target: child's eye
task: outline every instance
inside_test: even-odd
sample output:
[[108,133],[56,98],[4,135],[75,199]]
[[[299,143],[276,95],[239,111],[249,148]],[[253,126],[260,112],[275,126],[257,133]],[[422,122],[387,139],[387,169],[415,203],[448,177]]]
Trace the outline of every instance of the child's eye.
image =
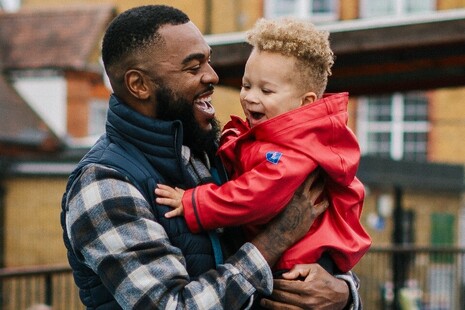
[[246,84],[242,84],[241,87],[241,88],[246,89],[250,89],[250,85]]
[[262,89],[262,91],[265,95],[266,94],[272,93],[272,91],[268,89]]

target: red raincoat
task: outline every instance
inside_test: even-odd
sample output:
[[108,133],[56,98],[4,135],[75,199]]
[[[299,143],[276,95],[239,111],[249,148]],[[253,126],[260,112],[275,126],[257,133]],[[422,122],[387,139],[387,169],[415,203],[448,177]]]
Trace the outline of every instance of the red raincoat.
[[361,182],[355,177],[360,159],[359,145],[354,134],[347,126],[347,115],[348,93],[326,95],[318,101],[272,118],[252,128],[245,122],[235,116],[225,127],[218,152],[232,180],[220,186],[213,184],[204,185],[186,191],[182,201],[188,226],[194,232],[222,227],[243,225],[250,236],[254,235],[258,229],[281,211],[291,199],[295,191],[308,175],[318,167],[322,168],[328,176],[325,188],[330,201],[329,209],[316,219],[306,236],[286,251],[275,267],[276,270],[289,269],[296,264],[316,262],[323,252],[327,251],[341,271],[346,272],[355,265],[369,248],[372,240],[359,222],[364,198],[364,188]]

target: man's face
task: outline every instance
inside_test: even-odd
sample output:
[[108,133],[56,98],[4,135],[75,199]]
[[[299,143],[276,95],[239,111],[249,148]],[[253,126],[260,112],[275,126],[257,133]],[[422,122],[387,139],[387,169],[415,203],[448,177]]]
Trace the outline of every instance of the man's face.
[[199,156],[199,157],[205,152],[212,154],[216,151],[216,143],[219,137],[220,127],[216,118],[211,118],[209,121],[209,129],[207,130],[202,126],[198,122],[195,115],[197,108],[189,100],[182,98],[176,98],[174,91],[160,85],[155,94],[158,104],[155,111],[159,119],[170,121],[177,120],[181,121],[183,125],[183,144],[189,147],[194,155]]
[[[212,121],[215,115],[215,111],[211,103],[211,97],[213,93],[214,85],[218,84],[218,77],[216,73],[210,65],[211,49],[196,26],[190,22],[180,25],[166,25],[159,29],[159,33],[163,39],[164,43],[153,53],[153,57],[148,62],[151,71],[155,74],[162,85],[155,86],[163,91],[168,89],[172,92],[172,96],[175,101],[181,99],[191,106],[196,121],[201,129],[208,131],[212,129]],[[157,100],[156,105],[162,105],[158,98],[154,98]],[[160,106],[157,111],[163,113]]]

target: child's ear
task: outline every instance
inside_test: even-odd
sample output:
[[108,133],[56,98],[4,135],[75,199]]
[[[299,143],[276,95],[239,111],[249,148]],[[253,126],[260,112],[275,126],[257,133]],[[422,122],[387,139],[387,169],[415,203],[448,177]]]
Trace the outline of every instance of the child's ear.
[[315,102],[317,100],[317,96],[316,93],[312,92],[308,92],[303,95],[301,103],[301,106]]

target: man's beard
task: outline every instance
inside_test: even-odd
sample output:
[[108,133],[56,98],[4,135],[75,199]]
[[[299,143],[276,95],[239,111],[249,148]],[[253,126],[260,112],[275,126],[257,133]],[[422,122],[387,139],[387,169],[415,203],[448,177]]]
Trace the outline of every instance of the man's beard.
[[180,120],[183,125],[183,144],[189,147],[194,156],[201,158],[205,152],[210,156],[215,154],[220,131],[220,124],[216,118],[211,119],[210,121],[212,129],[207,131],[201,128],[194,116],[194,103],[182,98],[176,98],[173,91],[166,87],[160,87],[156,93],[157,102],[156,113],[158,119],[169,121]]

